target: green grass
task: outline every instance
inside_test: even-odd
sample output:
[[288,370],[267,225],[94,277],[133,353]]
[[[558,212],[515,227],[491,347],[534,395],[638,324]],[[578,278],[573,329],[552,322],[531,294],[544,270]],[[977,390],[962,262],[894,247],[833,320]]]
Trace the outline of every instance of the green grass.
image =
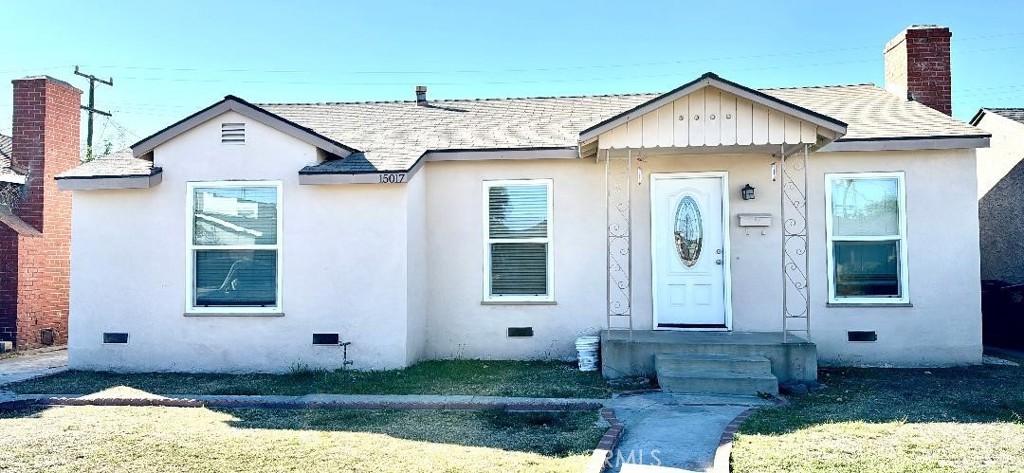
[[808,395],[792,398],[789,406],[756,411],[744,424],[734,446],[732,457],[734,471],[738,473],[806,472],[1012,472],[1024,470],[1024,367],[979,366],[975,367],[942,369],[827,369],[820,372],[819,380],[828,387]]
[[578,372],[574,364],[554,361],[502,361],[452,360],[423,362],[403,370],[375,371],[318,371],[298,370],[288,374],[215,374],[149,373],[127,374],[102,372],[72,371],[12,385],[5,388],[20,393],[52,393],[87,394],[118,386],[126,386],[153,393],[172,394],[300,395],[314,393],[349,394],[401,394],[480,395],[534,397],[570,397],[603,398],[610,397],[611,389],[598,372]]
[[72,472],[87,471],[205,472],[220,471],[336,471],[384,473],[399,472],[576,472],[582,469],[603,431],[596,426],[597,413],[565,413],[553,414],[490,412],[402,411],[261,410],[257,409],[213,410],[198,408],[122,407],[55,407],[39,411],[0,411],[0,432],[4,433],[4,448],[0,450],[0,470],[7,472],[36,471]]

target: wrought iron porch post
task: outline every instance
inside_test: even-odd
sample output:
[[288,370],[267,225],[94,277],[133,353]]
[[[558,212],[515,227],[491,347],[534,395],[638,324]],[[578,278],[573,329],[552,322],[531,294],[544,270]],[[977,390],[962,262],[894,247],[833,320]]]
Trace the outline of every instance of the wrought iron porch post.
[[[606,150],[605,174],[606,200],[606,226],[607,236],[606,243],[607,259],[606,263],[607,277],[606,287],[607,319],[607,328],[611,330],[617,328],[627,328],[632,336],[633,325],[631,310],[632,305],[631,288],[632,263],[631,218],[631,194],[632,150],[628,149],[625,159],[613,158],[610,150]],[[612,324],[615,318],[625,318],[628,323],[627,327]]]
[[789,159],[784,146],[780,147],[780,213],[782,225],[781,233],[782,293],[783,338],[784,343],[788,343],[792,332],[803,332],[805,339],[809,339],[810,327],[809,250],[809,231],[807,205],[809,145],[803,144],[802,156],[796,159]]

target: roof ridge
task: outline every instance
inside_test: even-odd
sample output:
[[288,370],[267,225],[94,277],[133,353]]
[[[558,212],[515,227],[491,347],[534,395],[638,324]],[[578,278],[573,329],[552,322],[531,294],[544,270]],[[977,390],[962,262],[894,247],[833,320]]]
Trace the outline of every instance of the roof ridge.
[[[664,92],[634,92],[632,93],[589,94],[538,96],[459,98],[429,100],[429,103],[483,102],[498,101],[578,99],[620,97],[657,96]],[[258,106],[323,106],[348,105],[410,104],[417,103],[413,100],[377,100],[355,101],[330,101],[308,102],[266,102],[254,103]],[[761,88],[755,89],[760,91],[777,90],[817,89],[854,87],[862,87],[866,86],[879,87],[873,83],[853,83],[849,84],[843,84],[808,86],[776,87]]]
[[[451,99],[432,99],[427,103],[479,102],[492,101],[535,100],[547,100],[593,98],[646,96],[647,95],[656,96],[662,94],[659,92],[639,92],[635,93],[599,94],[540,96],[504,97],[461,98]],[[416,103],[416,100],[370,100],[368,101],[338,101],[316,102],[272,102],[256,103],[255,105],[261,106],[300,105],[351,105],[374,104],[393,104]]]
[[863,83],[837,84],[825,85],[803,86],[779,87],[758,88],[757,90],[765,91],[770,90],[783,90],[806,89],[825,89],[836,88],[859,87],[863,87],[867,86],[874,87],[878,87],[877,84],[867,82]]

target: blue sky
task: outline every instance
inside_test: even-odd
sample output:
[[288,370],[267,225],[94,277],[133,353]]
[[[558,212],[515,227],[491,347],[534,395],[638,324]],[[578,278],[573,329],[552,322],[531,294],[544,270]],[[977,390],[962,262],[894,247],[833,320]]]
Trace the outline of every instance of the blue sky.
[[11,79],[45,73],[84,88],[87,82],[71,73],[73,64],[99,76],[114,76],[115,86],[98,88],[98,107],[115,112],[112,120],[97,120],[97,141],[110,140],[117,146],[129,144],[230,93],[255,102],[336,101],[412,99],[415,84],[429,85],[429,98],[458,98],[566,95],[666,91],[709,71],[752,87],[768,87],[883,82],[881,47],[908,24],[935,23],[953,29],[954,115],[966,121],[981,106],[1024,106],[1024,2],[1013,0],[983,2],[864,0],[850,2],[682,1],[550,1],[483,2],[375,1],[117,2],[95,1],[4,2],[5,27],[0,30],[0,133],[11,131]]

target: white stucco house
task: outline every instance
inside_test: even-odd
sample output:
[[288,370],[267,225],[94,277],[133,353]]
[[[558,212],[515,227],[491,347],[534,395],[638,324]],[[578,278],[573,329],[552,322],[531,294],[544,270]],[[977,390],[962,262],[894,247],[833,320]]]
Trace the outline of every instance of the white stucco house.
[[[989,141],[987,133],[949,117],[949,93],[940,80],[918,81],[920,68],[932,66],[949,81],[949,65],[926,58],[949,53],[949,29],[912,26],[886,46],[887,87],[866,84],[755,90],[710,73],[662,94],[431,101],[419,87],[416,101],[347,103],[253,104],[232,95],[132,145],[132,157],[94,160],[57,177],[59,186],[74,193],[69,364],[78,369],[205,371],[283,371],[296,364],[337,369],[346,357],[358,369],[399,368],[427,358],[523,359],[572,357],[577,336],[602,334],[606,376],[652,370],[654,356],[685,345],[763,347],[776,376],[791,377],[784,365],[813,378],[815,363],[918,366],[977,363],[982,360],[975,152]],[[770,350],[810,349],[798,363]]]

